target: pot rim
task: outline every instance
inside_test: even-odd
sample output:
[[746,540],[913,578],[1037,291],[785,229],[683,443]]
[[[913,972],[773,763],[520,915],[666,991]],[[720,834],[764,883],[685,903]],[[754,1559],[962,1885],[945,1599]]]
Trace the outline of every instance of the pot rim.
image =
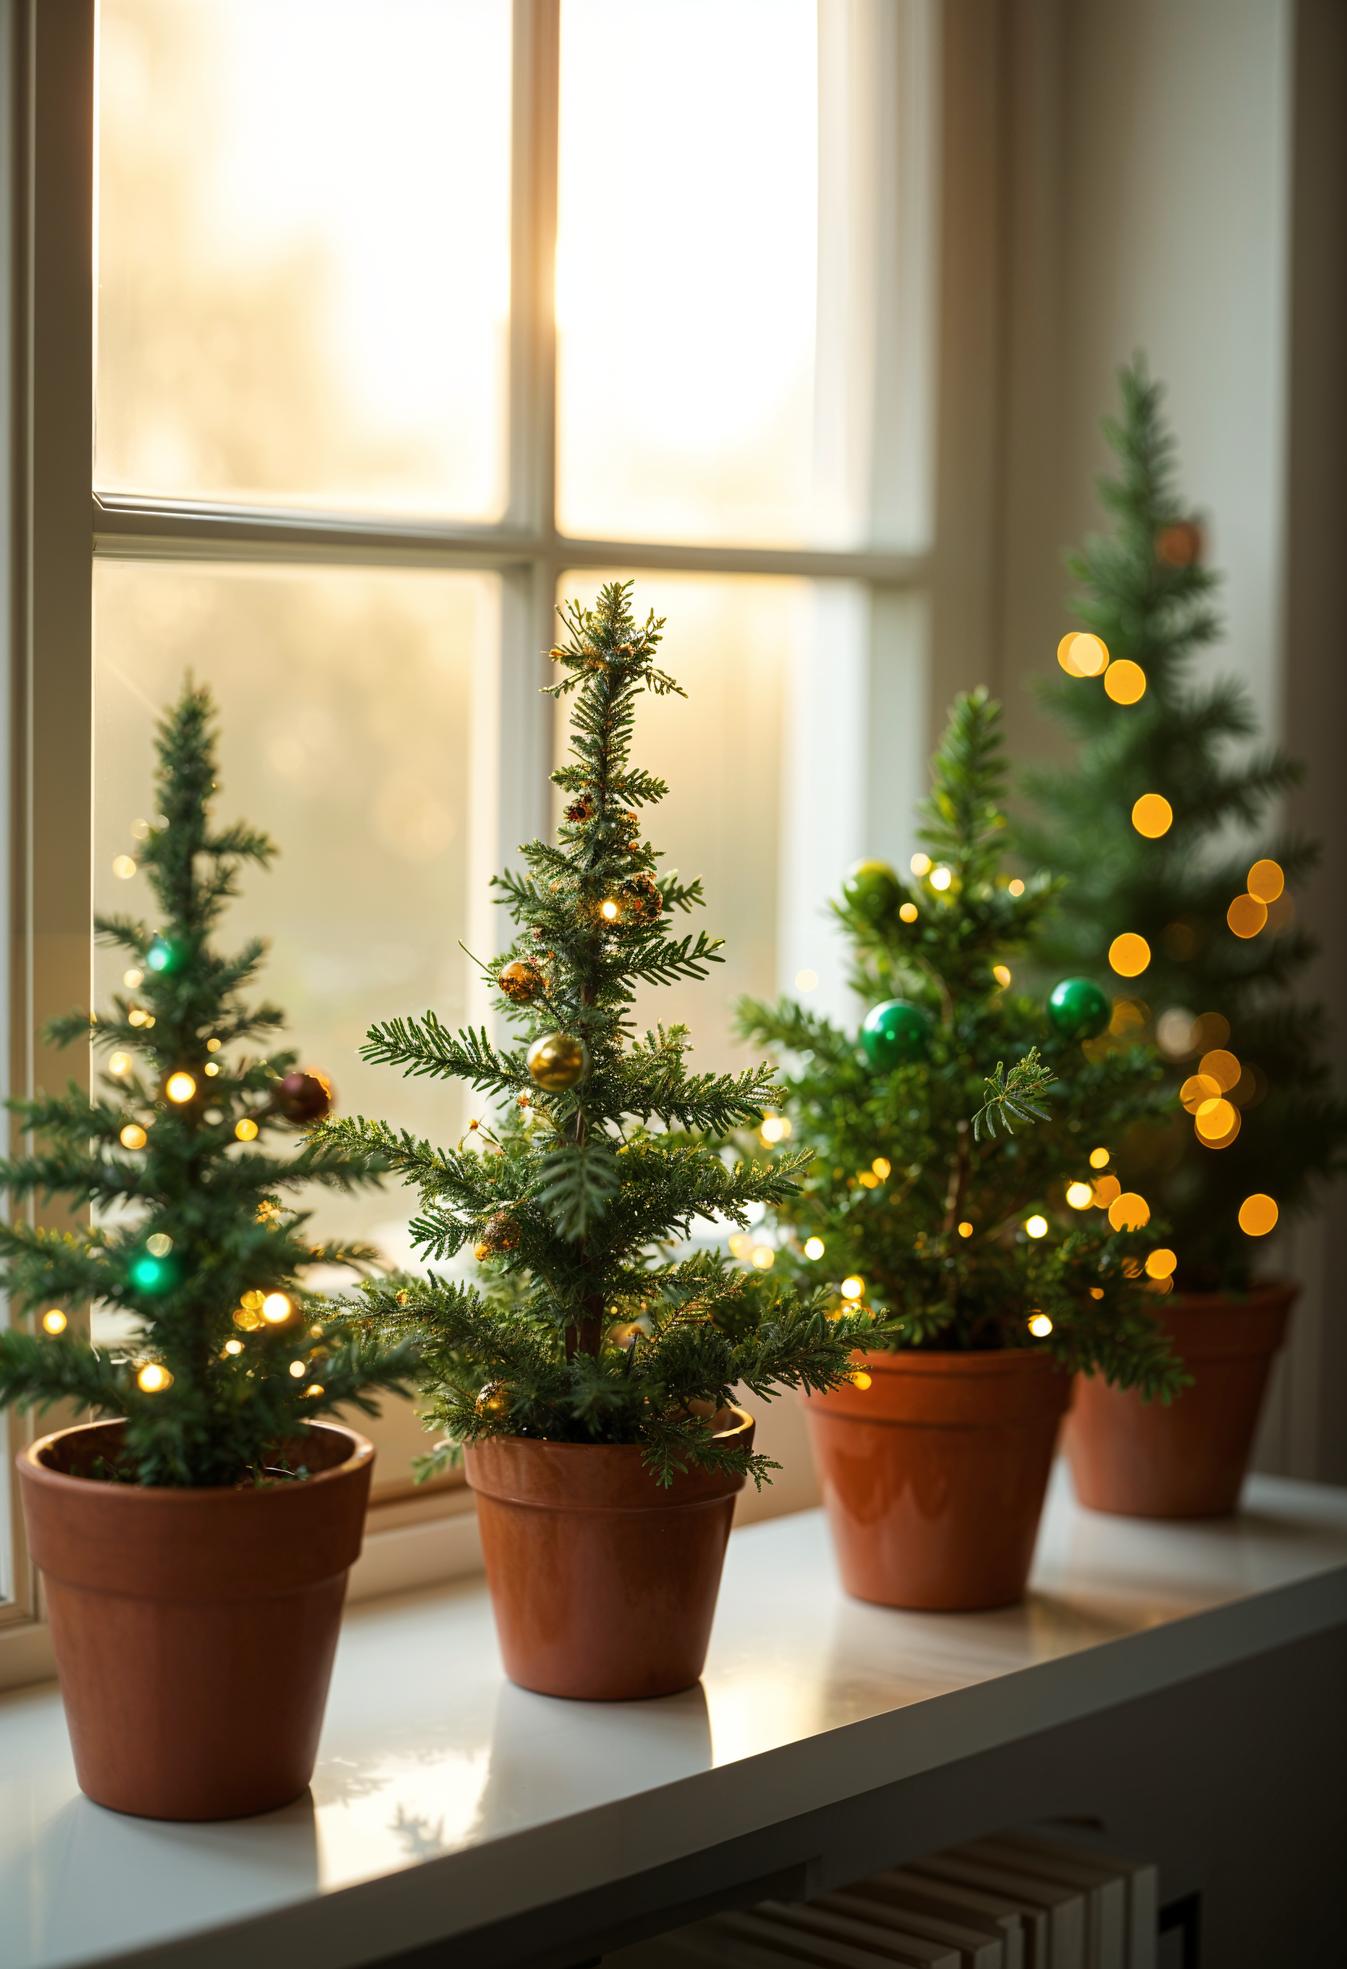
[[[41,1460],[43,1452],[59,1440],[124,1426],[124,1418],[110,1417],[49,1432],[19,1450],[14,1460],[24,1481],[69,1496],[88,1494],[92,1486],[101,1497],[137,1498],[164,1503],[200,1504],[206,1500],[258,1498],[269,1494],[267,1486],[153,1486],[137,1484],[117,1484],[53,1469]],[[347,1439],[351,1450],[341,1462],[303,1479],[298,1489],[308,1496],[321,1486],[344,1479],[372,1463],[376,1451],[367,1437],[347,1424],[316,1421],[305,1422],[304,1428]],[[299,1494],[289,1486],[276,1486],[273,1495],[280,1496]]]
[[852,1358],[871,1372],[966,1375],[972,1376],[1020,1371],[1039,1372],[1046,1368],[1069,1373],[1049,1352],[1029,1347],[1002,1347],[977,1351],[904,1348],[889,1350],[857,1350]]
[[1264,1310],[1284,1303],[1289,1307],[1299,1296],[1303,1285],[1296,1279],[1279,1277],[1267,1279],[1254,1279],[1245,1290],[1177,1291],[1155,1302],[1157,1311],[1179,1309],[1199,1315],[1209,1314],[1216,1316],[1252,1310]]
[[[525,1451],[540,1449],[553,1453],[579,1452],[588,1455],[602,1453],[611,1456],[629,1456],[643,1452],[644,1444],[576,1443],[564,1442],[544,1437],[509,1434],[494,1434],[465,1445],[465,1450],[482,1449],[493,1443],[517,1445]],[[727,1404],[717,1413],[737,1417],[733,1425],[713,1431],[713,1440],[720,1442],[732,1441],[754,1427],[756,1418],[737,1404]]]

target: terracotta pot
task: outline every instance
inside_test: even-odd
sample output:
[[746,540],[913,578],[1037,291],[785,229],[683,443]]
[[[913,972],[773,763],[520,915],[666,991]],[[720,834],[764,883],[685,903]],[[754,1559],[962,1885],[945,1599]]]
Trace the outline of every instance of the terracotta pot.
[[1195,1381],[1170,1404],[1146,1403],[1134,1392],[1114,1389],[1098,1378],[1081,1378],[1065,1441],[1078,1500],[1092,1509],[1148,1518],[1203,1518],[1230,1515],[1237,1507],[1275,1352],[1281,1347],[1298,1285],[1273,1282],[1238,1298],[1217,1294],[1174,1294],[1153,1308]]
[[100,1422],[51,1434],[22,1451],[17,1459],[31,1551],[44,1576],[46,1603],[79,1784],[89,1797],[112,1809],[158,1819],[199,1820],[239,1817],[279,1807],[304,1792],[312,1775],[349,1567],[359,1553],[374,1454],[371,1443],[348,1428],[311,1424],[298,1451],[315,1475],[259,1488],[163,1488],[100,1480],[79,1473],[119,1451],[122,1423]]
[[[691,1470],[663,1489],[643,1466],[639,1446],[567,1444],[521,1437],[494,1437],[467,1447],[466,1478],[475,1492],[487,1575],[506,1674],[518,1685],[544,1694],[591,1700],[626,1700],[667,1695],[696,1684],[704,1665],[735,1498],[745,1479]],[[734,1408],[719,1440],[751,1448],[755,1423],[745,1412]]]
[[1044,1353],[1011,1349],[971,1353],[911,1351],[857,1356],[871,1380],[869,1387],[849,1386],[807,1399],[805,1412],[845,1590],[857,1598],[895,1607],[938,1610],[984,1609],[1014,1603],[1024,1594],[1061,1416],[1070,1401],[1071,1380]]

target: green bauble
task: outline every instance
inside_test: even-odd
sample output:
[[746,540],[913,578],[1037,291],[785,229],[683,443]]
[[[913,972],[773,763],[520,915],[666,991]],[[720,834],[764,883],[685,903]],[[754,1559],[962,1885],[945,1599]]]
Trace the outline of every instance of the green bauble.
[[902,999],[894,999],[877,1004],[867,1015],[860,1036],[860,1044],[870,1064],[877,1068],[887,1068],[924,1059],[929,1053],[933,1027],[929,1014],[919,1006]]
[[1111,1015],[1111,1004],[1107,993],[1090,978],[1070,978],[1057,982],[1047,999],[1047,1013],[1050,1022],[1058,1034],[1067,1039],[1084,1040],[1100,1036],[1108,1027]]
[[844,899],[848,906],[871,921],[877,921],[893,911],[901,900],[902,891],[897,875],[891,866],[883,861],[867,859],[855,862],[848,870],[842,885]]

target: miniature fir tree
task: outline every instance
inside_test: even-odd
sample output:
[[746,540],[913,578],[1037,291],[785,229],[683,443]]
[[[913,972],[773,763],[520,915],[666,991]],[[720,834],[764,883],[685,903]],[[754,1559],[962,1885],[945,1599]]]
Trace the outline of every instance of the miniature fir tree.
[[[295,1129],[326,1110],[331,1093],[320,1075],[299,1071],[295,1053],[255,1051],[283,1024],[279,1010],[246,999],[265,952],[256,940],[226,955],[211,940],[245,865],[266,866],[275,851],[267,837],[244,825],[213,825],[216,761],[210,696],[189,685],[158,727],[157,814],[137,852],[159,909],[156,927],[125,917],[97,919],[96,934],[128,958],[127,990],[105,1015],[72,1014],[52,1025],[52,1043],[92,1042],[103,1062],[93,1099],[79,1087],[10,1105],[35,1146],[0,1165],[10,1200],[52,1198],[97,1212],[92,1227],[57,1231],[17,1219],[0,1225],[0,1263],[13,1306],[35,1324],[0,1334],[0,1403],[45,1406],[62,1399],[127,1423],[118,1476],[153,1485],[226,1486],[274,1475],[279,1457],[300,1468],[304,1424],[351,1402],[373,1413],[372,1389],[402,1389],[412,1366],[409,1347],[324,1332],[324,1302],[300,1282],[313,1265],[363,1267],[374,1255],[362,1246],[309,1241],[306,1212],[284,1205],[282,1196],[310,1183],[345,1188],[377,1179],[378,1163],[365,1151],[336,1144],[295,1146]],[[68,1331],[70,1308],[97,1301],[131,1315],[136,1336],[123,1347],[95,1348]]]
[[642,693],[683,693],[656,661],[663,621],[633,619],[629,583],[605,585],[593,610],[571,603],[561,612],[568,638],[550,653],[563,674],[549,691],[570,704],[570,761],[552,776],[567,800],[555,840],[524,846],[525,871],[495,878],[517,934],[486,971],[519,1041],[498,1046],[485,1031],[449,1032],[432,1013],[373,1026],[364,1056],[415,1073],[467,1081],[496,1108],[454,1148],[442,1149],[368,1120],[330,1123],[322,1135],[335,1147],[385,1156],[420,1195],[411,1235],[432,1264],[470,1247],[483,1270],[480,1288],[436,1273],[364,1288],[366,1317],[423,1343],[429,1423],[446,1434],[441,1452],[490,1434],[531,1435],[564,1442],[641,1444],[650,1471],[664,1483],[687,1466],[746,1469],[759,1480],[769,1464],[716,1442],[713,1419],[738,1385],[764,1398],[783,1386],[825,1390],[841,1381],[870,1324],[863,1312],[836,1323],[824,1316],[822,1295],[742,1273],[721,1252],[686,1244],[699,1219],[744,1223],[750,1205],[783,1205],[795,1191],[806,1157],[752,1160],[729,1149],[725,1138],[758,1121],[775,1096],[770,1071],[757,1066],[732,1075],[691,1071],[689,1031],[679,1024],[638,1033],[632,1009],[639,989],[704,976],[721,958],[720,939],[678,928],[676,918],[702,904],[701,883],[658,872],[659,855],[642,834],[640,813],[664,797],[665,784],[631,761],[633,722]]
[[1113,1049],[1087,1059],[1081,1041],[1108,1020],[1108,999],[1089,978],[1065,979],[1046,1006],[1015,988],[1011,968],[1057,890],[1048,874],[1008,878],[999,868],[1007,834],[999,708],[979,690],[956,700],[936,759],[910,882],[879,861],[855,866],[834,909],[852,942],[854,990],[870,1009],[859,1036],[793,1002],[743,1007],[744,1030],[788,1058],[786,1115],[795,1141],[816,1152],[802,1190],[777,1212],[797,1271],[827,1276],[844,1302],[869,1303],[895,1323],[891,1345],[958,1351],[1044,1346],[1066,1367],[1101,1370],[1112,1380],[1163,1395],[1176,1385],[1167,1348],[1150,1314],[1146,1287],[1164,1289],[1171,1255],[1150,1230],[1141,1201],[1121,1185],[1114,1149],[1127,1125],[1153,1105],[1153,1072],[1141,1054]]
[[1219,577],[1202,562],[1202,529],[1188,514],[1177,483],[1174,443],[1162,415],[1162,392],[1140,361],[1121,374],[1122,418],[1104,426],[1119,465],[1098,488],[1113,525],[1072,557],[1073,609],[1085,632],[1064,636],[1058,650],[1063,673],[1043,693],[1048,707],[1078,738],[1074,764],[1031,776],[1039,817],[1022,835],[1024,851],[1068,876],[1067,900],[1036,928],[1036,956],[1046,965],[1117,974],[1115,1027],[1159,1046],[1171,1069],[1165,1123],[1133,1146],[1142,1187],[1172,1228],[1180,1285],[1191,1289],[1244,1288],[1263,1238],[1287,1211],[1303,1208],[1315,1182],[1344,1167],[1347,1107],[1330,1089],[1322,1008],[1295,1002],[1290,994],[1316,946],[1295,918],[1291,890],[1316,861],[1315,844],[1273,828],[1271,808],[1300,777],[1298,766],[1276,749],[1251,750],[1257,716],[1244,690],[1232,680],[1199,680],[1194,663],[1221,635],[1212,603]]

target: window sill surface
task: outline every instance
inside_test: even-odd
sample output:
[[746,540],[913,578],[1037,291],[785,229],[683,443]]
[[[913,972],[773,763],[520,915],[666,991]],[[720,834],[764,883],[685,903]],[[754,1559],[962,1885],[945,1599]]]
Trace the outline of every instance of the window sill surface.
[[23,1689],[0,1701],[0,1923],[5,1969],[72,1969],[78,1965],[272,1969],[312,1961],[342,1969],[477,1931],[880,1788],[901,1783],[1347,1623],[1347,1491],[1255,1478],[1244,1517],[1224,1523],[1154,1525],[1079,1512],[1059,1471],[1044,1524],[1030,1597],[1023,1606],[983,1615],[906,1615],[847,1601],[836,1584],[822,1516],[813,1510],[734,1533],[705,1681],[684,1695],[643,1705],[580,1705],[531,1696],[502,1679],[485,1589],[478,1579],[356,1606],[345,1625],[313,1792],[277,1814],[223,1825],[162,1825],[106,1813],[78,1794],[55,1687]]

